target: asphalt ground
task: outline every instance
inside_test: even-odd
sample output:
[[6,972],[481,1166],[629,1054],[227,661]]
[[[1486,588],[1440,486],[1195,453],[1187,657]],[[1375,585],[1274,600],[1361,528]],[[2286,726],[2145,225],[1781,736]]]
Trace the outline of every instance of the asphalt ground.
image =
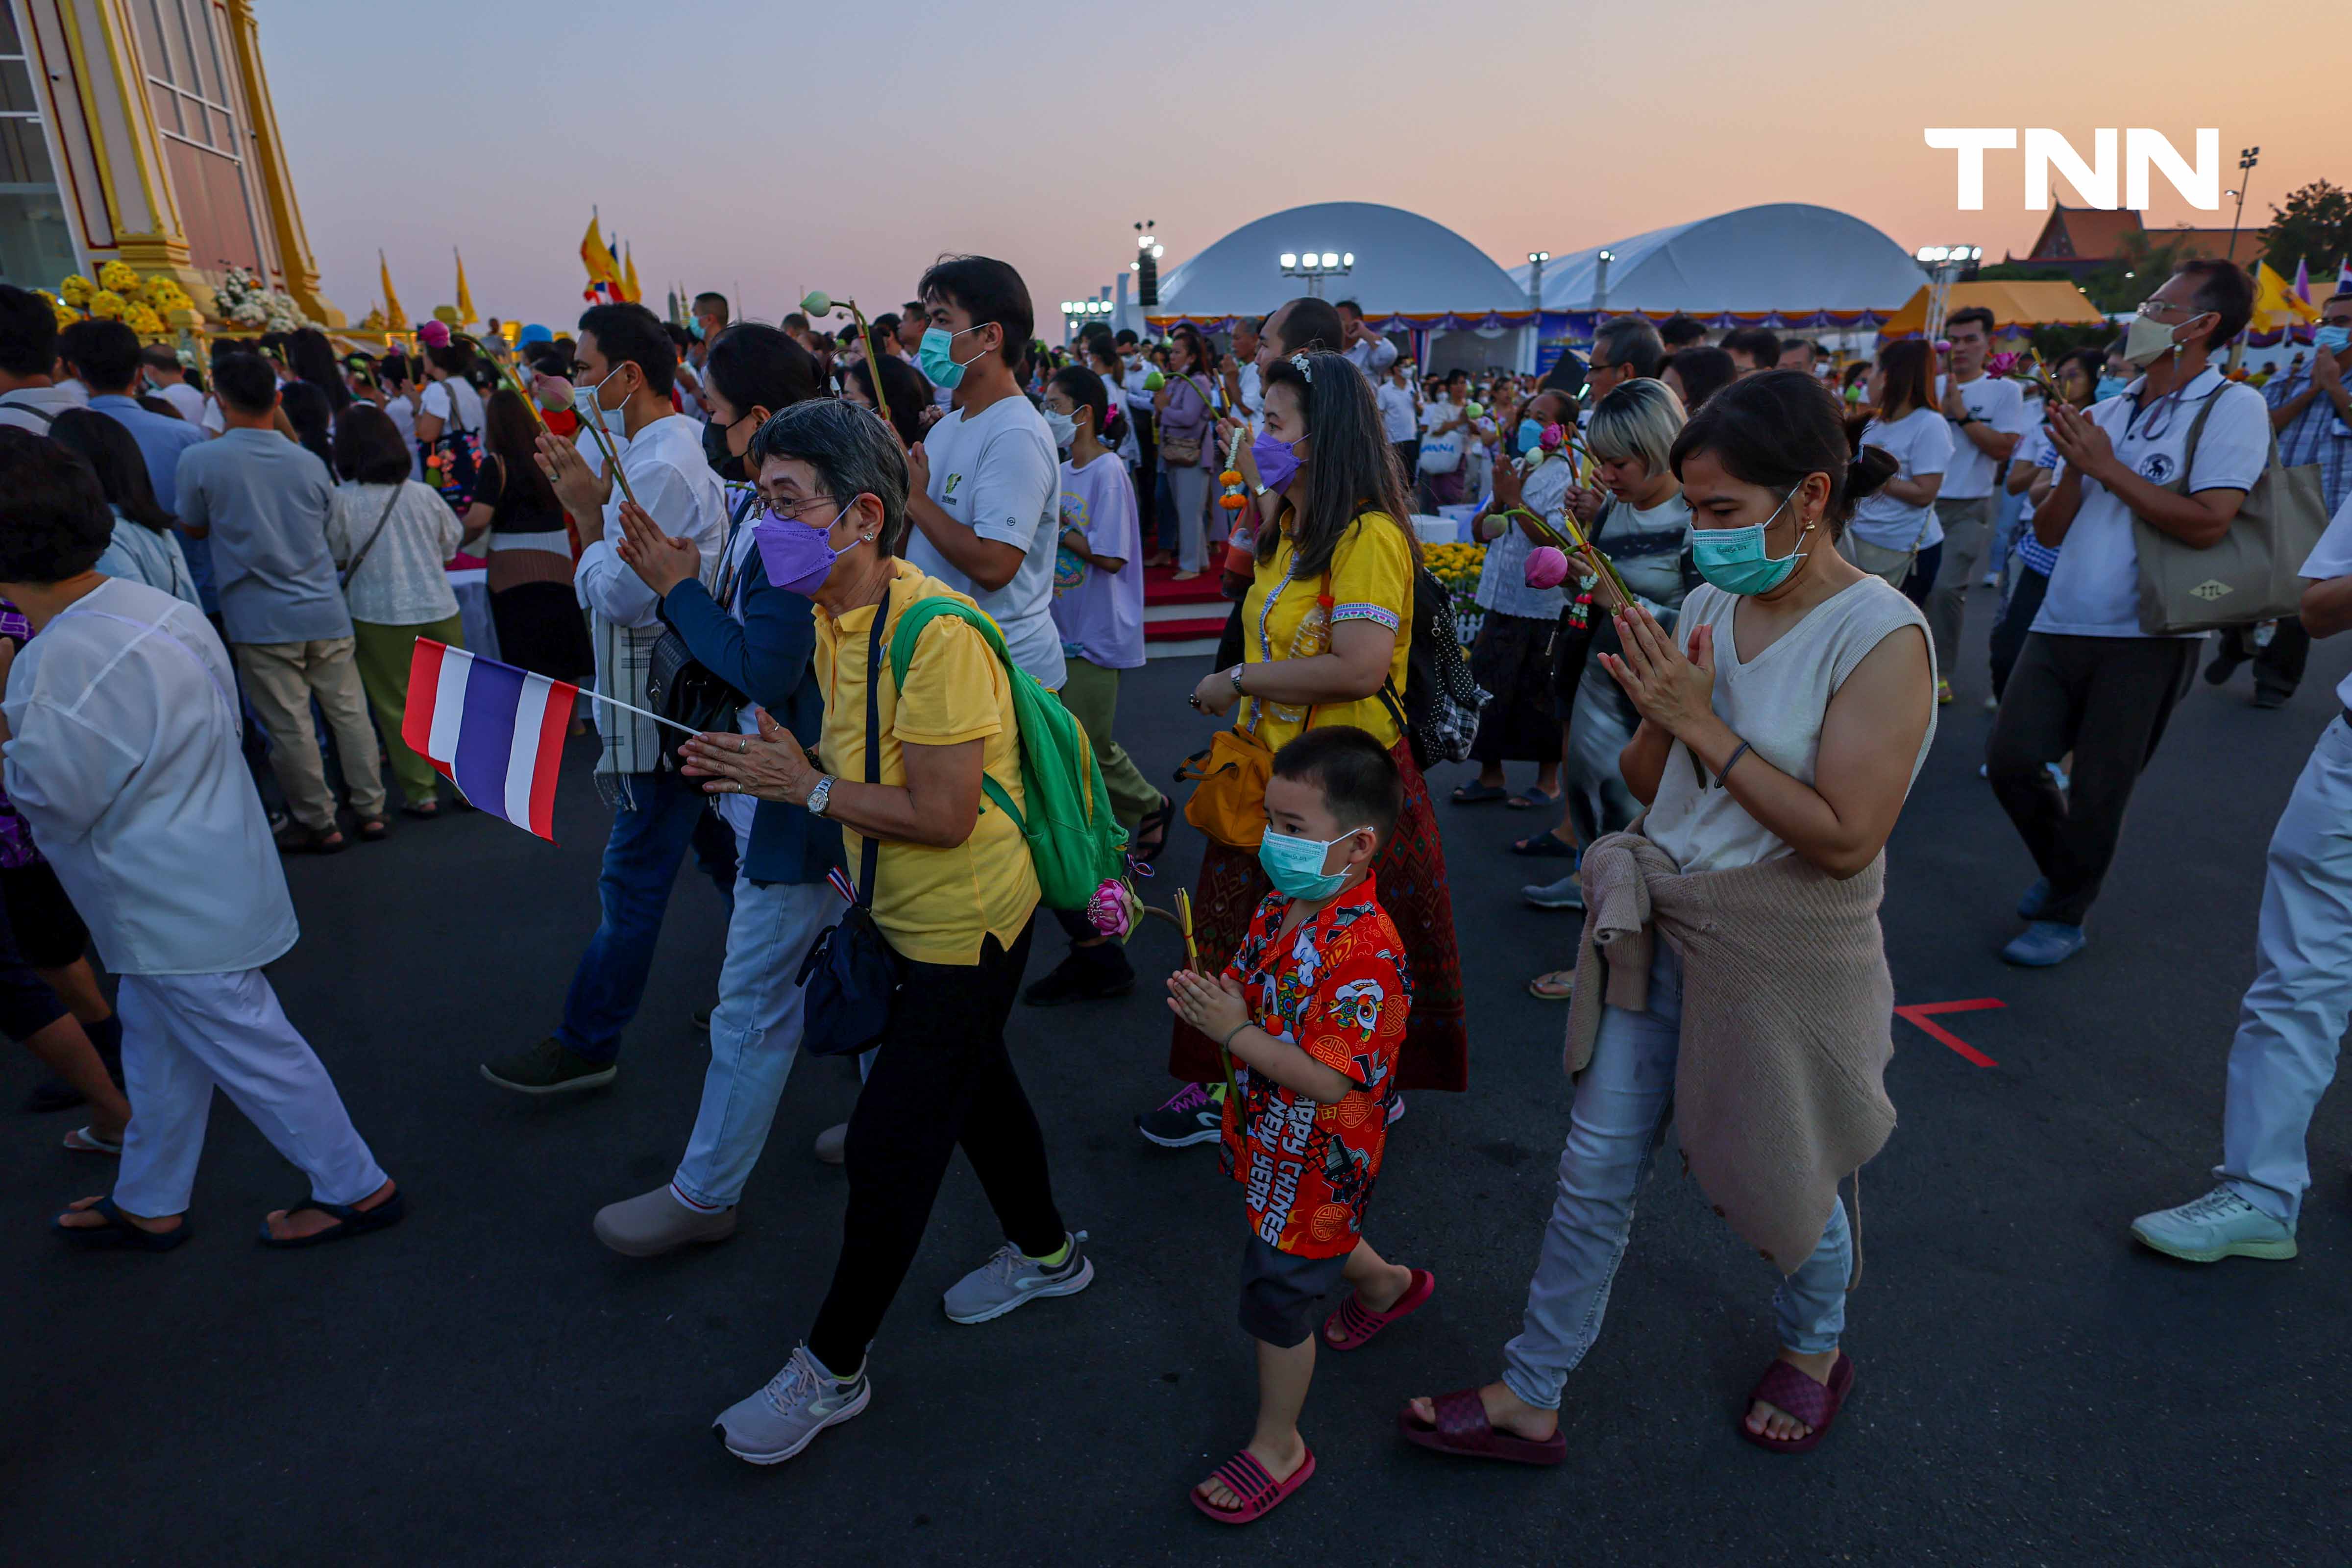
[[[1255,1398],[1251,1349],[1233,1322],[1240,1209],[1208,1151],[1147,1147],[1129,1121],[1166,1095],[1164,1011],[1152,984],[1118,1003],[1014,1014],[1013,1050],[1045,1124],[1062,1207],[1091,1234],[1094,1287],[976,1328],[947,1322],[937,1295],[997,1244],[985,1203],[960,1159],[874,1354],[872,1408],[782,1468],[754,1469],[720,1451],[709,1418],[773,1373],[813,1318],[837,1247],[844,1177],[809,1153],[856,1092],[843,1063],[798,1066],[732,1242],[685,1257],[631,1262],[593,1240],[593,1210],[661,1182],[684,1146],[707,1055],[688,1013],[711,1000],[724,930],[719,900],[687,870],[614,1089],[538,1104],[486,1085],[476,1064],[546,1032],[591,926],[605,815],[589,778],[593,742],[572,743],[557,806],[561,848],[478,816],[400,827],[391,844],[289,866],[304,935],[272,979],[412,1205],[406,1224],[356,1244],[281,1255],[254,1246],[260,1215],[302,1196],[303,1182],[224,1100],[215,1113],[187,1246],[166,1257],[68,1254],[45,1232],[52,1210],[106,1184],[105,1163],[58,1149],[67,1116],[0,1120],[0,1559],[141,1564],[1154,1563],[1282,1556],[1336,1563],[2342,1563],[2351,1557],[2352,1122],[2338,1094],[2316,1122],[2301,1259],[2195,1268],[2135,1249],[2130,1217],[2202,1193],[2217,1154],[2224,1053],[2252,963],[2263,845],[2352,653],[2326,644],[2286,710],[2198,686],[2142,784],[2084,954],[2055,972],[2017,972],[1995,958],[2032,867],[1977,772],[1985,731],[1981,594],[1958,691],[1892,843],[1884,925],[1901,1005],[1998,1001],[1937,1018],[1989,1066],[1898,1020],[1889,1088],[1902,1121],[1864,1178],[1865,1275],[1850,1308],[1857,1389],[1828,1442],[1799,1460],[1752,1449],[1734,1424],[1772,1350],[1769,1275],[1666,1160],[1644,1194],[1603,1335],[1568,1388],[1569,1463],[1549,1472],[1446,1459],[1401,1443],[1392,1423],[1405,1397],[1486,1381],[1516,1329],[1565,1126],[1560,1008],[1528,998],[1522,983],[1565,958],[1575,918],[1521,907],[1529,865],[1502,852],[1528,815],[1440,805],[1474,1029],[1470,1092],[1412,1095],[1371,1208],[1370,1233],[1388,1255],[1436,1271],[1435,1300],[1360,1353],[1325,1356],[1304,1422],[1319,1474],[1266,1521],[1227,1532],[1185,1506],[1185,1489],[1247,1438]],[[1130,679],[1120,731],[1156,777],[1206,734],[1181,699],[1199,669],[1185,660]],[[1180,830],[1150,896],[1190,884],[1199,840]],[[0,1103],[13,1108],[34,1075],[24,1052],[0,1055]],[[1134,944],[1147,972],[1175,963],[1173,935],[1153,923]],[[1060,956],[1043,931],[1032,975]]]

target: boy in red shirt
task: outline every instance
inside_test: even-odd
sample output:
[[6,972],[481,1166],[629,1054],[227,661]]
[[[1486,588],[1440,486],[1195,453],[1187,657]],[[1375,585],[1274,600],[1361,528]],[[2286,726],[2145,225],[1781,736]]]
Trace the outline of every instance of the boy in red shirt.
[[1317,1301],[1343,1282],[1354,1289],[1321,1328],[1332,1349],[1351,1350],[1430,1298],[1433,1276],[1385,1261],[1361,1237],[1363,1216],[1382,1157],[1397,1058],[1412,1002],[1402,942],[1379,901],[1370,866],[1402,808],[1402,784],[1393,760],[1371,735],[1349,726],[1310,729],[1276,753],[1265,797],[1268,826],[1259,856],[1275,890],[1261,903],[1232,963],[1217,979],[1181,970],[1169,979],[1171,1011],[1223,1045],[1234,1066],[1236,1089],[1225,1101],[1222,1161],[1243,1186],[1251,1229],[1242,1268],[1239,1322],[1256,1340],[1261,1406],[1251,1443],[1190,1493],[1194,1506],[1223,1523],[1246,1523],[1269,1511],[1312,1476],[1316,1462],[1296,1426],[1315,1368]]

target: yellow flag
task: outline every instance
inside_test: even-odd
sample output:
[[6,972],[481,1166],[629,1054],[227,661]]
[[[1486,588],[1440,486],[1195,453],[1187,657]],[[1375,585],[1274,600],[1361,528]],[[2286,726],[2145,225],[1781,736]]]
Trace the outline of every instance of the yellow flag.
[[2291,323],[2312,324],[2318,319],[2315,306],[2296,296],[2284,277],[2263,262],[2257,262],[2255,275],[2255,298],[2251,326],[2257,331],[2275,331]]
[[383,253],[379,249],[381,289],[383,294],[386,330],[392,331],[404,331],[409,330],[410,325],[394,290]]
[[587,272],[590,285],[604,284],[618,284],[610,253],[598,231],[597,220],[593,216],[581,244],[580,255]]
[[633,255],[625,242],[624,285],[625,299],[632,302],[641,301],[642,292],[634,266]]
[[473,325],[479,320],[470,295],[460,253],[453,246],[453,255],[456,258],[457,278],[456,289],[456,310],[461,325]]

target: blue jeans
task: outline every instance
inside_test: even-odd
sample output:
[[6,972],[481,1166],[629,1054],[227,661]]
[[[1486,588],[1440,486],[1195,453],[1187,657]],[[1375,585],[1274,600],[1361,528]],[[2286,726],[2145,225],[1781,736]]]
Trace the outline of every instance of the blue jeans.
[[617,1059],[622,1033],[640,1005],[670,891],[689,846],[731,907],[737,861],[732,832],[712,810],[696,782],[670,773],[625,775],[599,877],[601,921],[575,972],[555,1037],[583,1058],[601,1063]]
[[817,937],[844,907],[830,884],[761,883],[745,879],[737,882],[717,1006],[709,1028],[711,1056],[695,1128],[673,1183],[679,1195],[707,1209],[734,1206],[764,1145],[782,1090],[798,1052],[804,994],[797,980],[801,961]]
[[[1506,1346],[1504,1384],[1531,1406],[1558,1409],[1568,1375],[1597,1340],[1614,1278],[1627,1245],[1635,1203],[1671,1111],[1681,1023],[1682,962],[1662,936],[1656,942],[1646,1013],[1605,1007],[1591,1060],[1574,1085],[1570,1131],[1559,1168],[1559,1189],[1524,1310],[1522,1332]],[[1843,1203],[1834,1208],[1819,1246],[1802,1267],[1783,1281],[1773,1301],[1780,1340],[1787,1349],[1817,1355],[1836,1347],[1843,1329],[1852,1247]]]

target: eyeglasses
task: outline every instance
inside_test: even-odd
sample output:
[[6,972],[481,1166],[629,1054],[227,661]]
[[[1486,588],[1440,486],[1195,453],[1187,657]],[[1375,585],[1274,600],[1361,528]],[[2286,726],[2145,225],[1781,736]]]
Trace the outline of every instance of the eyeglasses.
[[762,500],[766,513],[770,519],[780,520],[787,519],[810,526],[803,513],[808,507],[822,502],[830,502],[834,498],[820,493],[786,505],[780,505],[772,500]]
[[2143,315],[2152,315],[2170,311],[2183,311],[2192,314],[2200,313],[2191,306],[2152,297],[2137,305],[2137,312]]

